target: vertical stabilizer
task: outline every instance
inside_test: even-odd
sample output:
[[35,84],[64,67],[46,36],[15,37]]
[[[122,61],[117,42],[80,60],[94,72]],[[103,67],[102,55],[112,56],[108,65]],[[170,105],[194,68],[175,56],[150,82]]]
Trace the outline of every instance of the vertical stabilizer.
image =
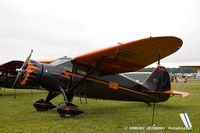
[[147,80],[142,84],[146,87],[151,91],[156,91],[163,92],[169,90],[170,90],[171,87],[170,82],[170,78],[169,74],[166,69],[167,68],[161,67],[163,66],[158,66],[147,79]]

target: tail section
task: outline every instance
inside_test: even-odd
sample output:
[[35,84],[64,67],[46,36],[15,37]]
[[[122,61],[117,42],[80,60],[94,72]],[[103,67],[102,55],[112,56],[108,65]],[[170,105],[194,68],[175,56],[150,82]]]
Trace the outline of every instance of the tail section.
[[151,91],[155,91],[162,92],[170,90],[171,86],[170,82],[170,78],[169,74],[166,69],[167,68],[161,67],[163,66],[158,66],[147,79],[147,80],[142,84],[146,87]]

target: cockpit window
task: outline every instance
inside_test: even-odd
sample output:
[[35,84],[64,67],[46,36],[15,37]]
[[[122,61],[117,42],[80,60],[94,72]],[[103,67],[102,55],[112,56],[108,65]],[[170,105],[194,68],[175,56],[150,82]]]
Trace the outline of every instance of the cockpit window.
[[[75,71],[76,74],[79,74],[85,76],[90,69],[87,68],[87,67],[80,65],[76,64]],[[90,74],[90,76],[94,76],[95,77],[99,76],[99,71],[96,70],[94,71]]]
[[70,58],[64,57],[59,59],[58,59],[51,63],[50,65],[56,66],[60,68],[60,69],[64,69],[63,70],[72,72],[73,65]]
[[64,58],[60,58],[56,60],[49,64],[55,66],[62,64],[66,62],[71,61],[71,59],[66,57],[62,57]]
[[72,65],[71,61],[67,61],[69,62],[66,62],[62,64],[58,65],[59,68],[65,70],[63,71],[67,71],[72,72],[73,64]]

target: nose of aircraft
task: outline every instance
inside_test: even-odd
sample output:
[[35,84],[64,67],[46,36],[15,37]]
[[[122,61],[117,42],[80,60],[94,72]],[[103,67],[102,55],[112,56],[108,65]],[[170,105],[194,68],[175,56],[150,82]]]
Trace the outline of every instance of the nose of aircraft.
[[42,64],[41,64],[38,62],[31,60],[28,64],[25,69],[22,73],[22,75],[20,83],[22,85],[37,86],[39,86],[42,74],[43,68]]

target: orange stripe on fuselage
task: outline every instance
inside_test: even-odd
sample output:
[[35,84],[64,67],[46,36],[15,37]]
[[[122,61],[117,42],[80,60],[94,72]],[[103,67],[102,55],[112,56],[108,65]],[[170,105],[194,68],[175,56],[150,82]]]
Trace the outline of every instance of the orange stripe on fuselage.
[[[135,93],[146,96],[153,98],[153,97],[147,94],[137,91],[133,90],[120,86],[118,86],[118,90],[119,89],[127,91],[134,93]],[[109,83],[104,81],[99,80],[89,77],[87,77],[86,80],[87,80],[99,83],[105,85],[109,85]],[[75,74],[68,72],[66,72],[64,73],[70,76],[78,78],[82,78],[84,76],[76,74]],[[63,77],[65,76],[59,75]]]
[[21,81],[20,82],[21,85],[25,85],[27,83],[28,79],[32,72],[36,71],[37,70],[41,70],[35,66],[31,63],[28,63],[27,71],[23,80]]
[[69,74],[66,72],[62,73],[64,74],[57,73],[53,73],[55,74],[62,77],[66,78],[70,78]]

